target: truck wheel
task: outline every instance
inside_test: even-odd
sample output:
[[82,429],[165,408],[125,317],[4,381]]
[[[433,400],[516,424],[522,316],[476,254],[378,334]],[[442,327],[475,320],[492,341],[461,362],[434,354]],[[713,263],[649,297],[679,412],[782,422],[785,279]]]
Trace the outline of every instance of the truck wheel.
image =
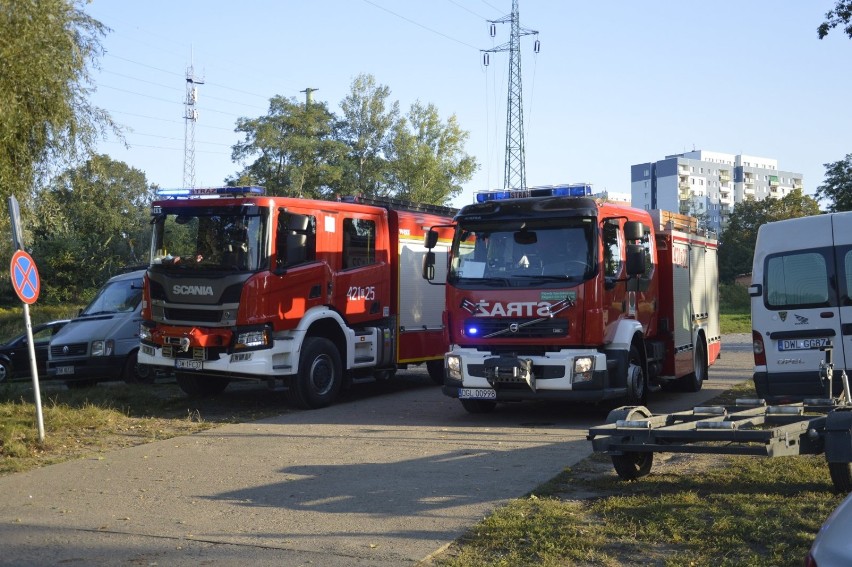
[[844,462],[830,462],[828,463],[830,475],[835,491],[839,493],[847,493],[852,491],[852,463]]
[[625,480],[635,480],[648,474],[652,468],[653,460],[653,452],[625,452],[621,455],[612,455],[611,457],[614,468],[619,477]]
[[182,372],[175,372],[176,382],[183,392],[192,398],[196,398],[214,396],[222,392],[226,388],[229,383],[229,379],[221,376],[211,376]]
[[638,347],[634,344],[630,348],[628,360],[627,381],[627,402],[631,405],[645,405],[647,400],[647,388],[645,372],[642,365],[642,361]]
[[708,372],[707,349],[703,339],[699,339],[694,352],[694,372],[684,376],[677,381],[682,391],[691,392],[697,392],[701,390],[704,380],[707,380]]
[[429,375],[433,382],[439,385],[443,385],[444,381],[444,360],[430,360],[426,362],[427,371]]
[[489,413],[494,410],[496,406],[496,402],[487,400],[462,399],[461,403],[465,410],[473,414],[480,414]]
[[330,340],[320,337],[307,337],[304,342],[300,359],[298,375],[292,378],[289,389],[289,398],[294,405],[304,409],[315,409],[327,406],[335,400],[341,388],[342,380],[342,367],[340,357],[336,347]]
[[134,350],[127,358],[122,374],[123,380],[128,384],[151,384],[154,382],[155,374],[153,367],[146,365],[142,365],[138,363],[138,350]]

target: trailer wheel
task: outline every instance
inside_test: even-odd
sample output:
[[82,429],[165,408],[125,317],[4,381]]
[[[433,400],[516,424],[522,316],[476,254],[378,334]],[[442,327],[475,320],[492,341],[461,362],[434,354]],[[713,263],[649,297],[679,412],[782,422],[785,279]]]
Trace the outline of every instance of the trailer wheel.
[[320,337],[307,337],[304,341],[300,358],[298,375],[292,378],[288,392],[290,401],[298,407],[305,409],[315,409],[327,406],[333,402],[337,397],[342,385],[342,367],[340,357],[336,347],[330,340]]
[[430,360],[426,362],[426,367],[429,375],[433,382],[439,385],[443,385],[444,381],[444,363],[443,359],[439,360]]
[[625,452],[620,455],[612,455],[611,457],[614,469],[621,479],[631,481],[647,475],[651,470],[653,462],[653,452]]
[[224,377],[218,376],[201,375],[192,373],[182,372],[175,372],[176,381],[181,390],[188,396],[192,398],[211,397],[219,394],[229,385],[229,379]]
[[835,491],[839,493],[847,493],[852,491],[852,463],[846,462],[830,462],[828,463],[830,475]]
[[632,405],[644,405],[647,400],[647,391],[646,378],[639,350],[634,343],[630,348],[628,360],[627,379],[627,402]]
[[708,365],[707,348],[703,339],[699,338],[694,351],[694,372],[684,376],[678,380],[678,385],[682,391],[691,392],[697,392],[701,390],[704,381],[708,376]]
[[473,414],[482,414],[489,413],[496,408],[496,402],[487,400],[462,399],[461,403],[465,410]]

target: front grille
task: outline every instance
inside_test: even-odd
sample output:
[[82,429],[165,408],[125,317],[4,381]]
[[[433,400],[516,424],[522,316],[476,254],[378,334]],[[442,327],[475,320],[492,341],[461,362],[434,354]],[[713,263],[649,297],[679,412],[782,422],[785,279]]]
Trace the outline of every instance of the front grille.
[[51,358],[55,358],[77,356],[83,356],[87,354],[87,343],[72,343],[74,344],[60,345],[50,345],[50,354]]
[[[488,317],[478,318],[470,318],[465,321],[465,333],[468,338],[484,338],[494,333],[503,332],[493,337],[495,339],[542,338],[553,338],[564,337],[568,335],[569,321],[563,318],[549,318],[533,323],[537,319],[529,318],[492,318]],[[472,328],[476,328],[475,336],[468,331]],[[512,332],[513,325],[517,325],[517,331]]]
[[167,307],[163,310],[167,321],[189,321],[203,323],[219,323],[222,318],[222,312],[218,310],[207,310],[187,309],[171,308]]

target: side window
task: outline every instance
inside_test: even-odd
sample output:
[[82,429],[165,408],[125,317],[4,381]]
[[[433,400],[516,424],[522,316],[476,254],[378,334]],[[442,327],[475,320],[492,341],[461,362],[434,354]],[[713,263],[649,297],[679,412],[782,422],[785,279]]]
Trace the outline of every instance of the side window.
[[842,256],[843,268],[843,282],[840,288],[843,294],[841,305],[848,306],[852,305],[852,249],[845,251]]
[[288,214],[282,210],[278,218],[277,250],[279,255],[279,266],[285,268],[316,260],[316,217],[311,215]]
[[617,277],[621,272],[623,263],[622,258],[623,241],[620,228],[617,220],[606,220],[603,225],[604,267],[604,275],[607,277]]
[[652,238],[649,237],[651,232],[650,227],[643,225],[643,233],[647,236],[641,243],[641,244],[645,250],[646,265],[645,278],[651,278],[653,274],[655,266],[653,263],[653,248],[655,244]]
[[376,223],[370,220],[351,218],[343,219],[343,270],[365,266],[376,262]]
[[808,306],[828,306],[830,296],[828,264],[824,255],[818,251],[801,251],[767,257],[764,280],[766,305],[771,308],[786,308]]

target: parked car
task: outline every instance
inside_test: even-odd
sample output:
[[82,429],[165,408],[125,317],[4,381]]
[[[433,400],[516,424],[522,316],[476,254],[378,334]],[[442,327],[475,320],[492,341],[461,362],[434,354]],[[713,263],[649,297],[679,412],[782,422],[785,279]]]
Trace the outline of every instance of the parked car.
[[[31,378],[31,368],[29,350],[27,343],[27,333],[24,332],[0,345],[0,384],[16,379]],[[46,365],[50,340],[54,334],[67,324],[69,320],[57,320],[32,326],[32,331],[37,370],[40,379],[46,378]]]
[[153,383],[156,374],[151,366],[137,364],[137,355],[140,345],[139,332],[141,320],[143,269],[116,276],[107,281],[89,305],[51,339],[46,373],[53,379],[65,380],[67,387],[79,387],[91,385],[102,381],[123,380],[129,383]]
[[829,516],[818,532],[805,561],[805,567],[847,567],[852,564],[852,539],[849,534],[852,530],[852,494],[849,494]]

